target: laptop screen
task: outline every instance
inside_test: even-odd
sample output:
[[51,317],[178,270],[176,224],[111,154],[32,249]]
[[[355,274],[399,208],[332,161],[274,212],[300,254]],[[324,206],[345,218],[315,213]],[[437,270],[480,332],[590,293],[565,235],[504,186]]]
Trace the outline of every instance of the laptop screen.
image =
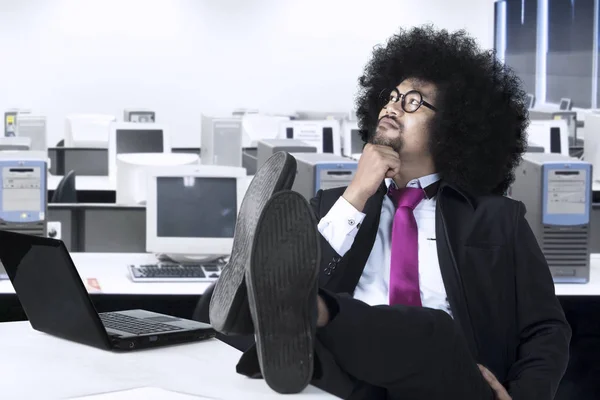
[[0,231],[0,259],[6,270],[21,304],[33,328],[40,331],[70,340],[103,348],[111,348],[108,336],[92,303],[85,287],[63,243],[57,240],[5,231]]

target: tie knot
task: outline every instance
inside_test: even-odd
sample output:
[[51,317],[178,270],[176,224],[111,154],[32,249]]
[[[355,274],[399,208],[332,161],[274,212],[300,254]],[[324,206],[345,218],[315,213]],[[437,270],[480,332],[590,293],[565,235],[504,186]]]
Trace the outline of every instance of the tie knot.
[[401,189],[390,187],[389,194],[396,207],[407,207],[413,210],[425,196],[423,189],[419,188],[403,188]]

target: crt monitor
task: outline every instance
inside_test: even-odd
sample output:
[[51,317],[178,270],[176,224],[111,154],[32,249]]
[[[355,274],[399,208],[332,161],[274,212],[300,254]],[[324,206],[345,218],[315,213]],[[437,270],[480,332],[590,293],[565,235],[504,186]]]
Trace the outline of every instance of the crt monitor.
[[342,128],[343,146],[342,151],[343,156],[352,158],[356,157],[362,153],[363,149],[364,143],[361,138],[357,121],[348,120],[344,120],[342,123]]
[[146,203],[146,189],[147,171],[156,168],[166,168],[180,165],[199,164],[199,155],[191,153],[134,153],[132,154],[121,154],[117,155],[116,195],[116,203],[120,205],[134,205]]
[[109,136],[109,176],[112,182],[116,176],[116,158],[118,154],[147,153],[171,153],[170,139],[168,130],[164,125],[153,123],[142,123],[124,122],[122,123],[112,123]]
[[529,93],[527,95],[527,103],[526,105],[528,110],[530,110],[534,108],[535,104],[535,97],[533,94]]
[[116,117],[112,115],[98,114],[74,114],[66,117],[65,125],[64,146],[67,147],[92,148],[108,148],[110,124],[116,121]]
[[528,145],[535,145],[543,147],[545,153],[558,153],[569,157],[569,132],[566,120],[531,120],[528,129]]
[[147,228],[146,244],[148,252],[164,254],[174,258],[185,257],[209,260],[229,255],[232,249],[237,216],[247,185],[246,172],[244,168],[209,165],[183,166],[154,169],[148,173],[148,196],[146,206]]
[[572,103],[571,99],[567,98],[561,98],[559,105],[559,110],[564,111],[570,111],[572,108]]
[[292,120],[281,123],[279,138],[284,139],[295,139],[300,140],[312,146],[316,147],[318,153],[330,153],[341,156],[340,121],[333,119],[327,120]]

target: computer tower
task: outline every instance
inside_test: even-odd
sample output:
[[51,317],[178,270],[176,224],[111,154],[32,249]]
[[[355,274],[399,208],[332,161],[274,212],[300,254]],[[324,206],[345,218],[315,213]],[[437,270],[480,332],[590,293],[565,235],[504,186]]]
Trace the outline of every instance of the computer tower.
[[589,281],[590,267],[590,221],[592,197],[592,164],[558,154],[538,153],[526,153],[521,164],[516,171],[516,178],[511,190],[511,197],[524,203],[527,209],[526,218],[549,265],[554,281],[558,283],[585,283]]
[[47,121],[45,116],[28,114],[19,114],[16,123],[16,137],[28,137],[31,141],[30,146],[30,150],[37,151],[47,151]]
[[0,190],[0,229],[38,236],[46,236],[47,194],[47,165],[46,161],[35,160],[1,159],[0,164],[0,176],[2,183]]
[[291,153],[295,158],[297,162],[297,173],[292,190],[302,194],[305,198],[309,200],[314,197],[317,191],[321,189],[328,189],[338,187],[348,186],[355,175],[358,163],[356,161],[336,155],[324,153]]
[[207,165],[217,165],[238,167],[242,167],[242,121],[238,118],[219,118],[202,116],[201,133],[201,163]]
[[284,151],[290,153],[316,153],[317,151],[316,147],[310,145],[302,141],[294,139],[266,139],[262,140],[259,140],[257,144],[257,170],[274,154],[280,151]]
[[147,109],[124,109],[124,116],[123,121],[126,122],[152,123],[156,122],[156,116],[155,112]]

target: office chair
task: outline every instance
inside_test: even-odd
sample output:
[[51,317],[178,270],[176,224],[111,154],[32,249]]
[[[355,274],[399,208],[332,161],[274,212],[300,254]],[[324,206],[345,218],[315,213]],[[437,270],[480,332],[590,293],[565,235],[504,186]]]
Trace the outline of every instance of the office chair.
[[75,183],[76,181],[76,174],[74,170],[71,170],[64,176],[58,185],[52,197],[51,203],[77,203],[77,195]]

